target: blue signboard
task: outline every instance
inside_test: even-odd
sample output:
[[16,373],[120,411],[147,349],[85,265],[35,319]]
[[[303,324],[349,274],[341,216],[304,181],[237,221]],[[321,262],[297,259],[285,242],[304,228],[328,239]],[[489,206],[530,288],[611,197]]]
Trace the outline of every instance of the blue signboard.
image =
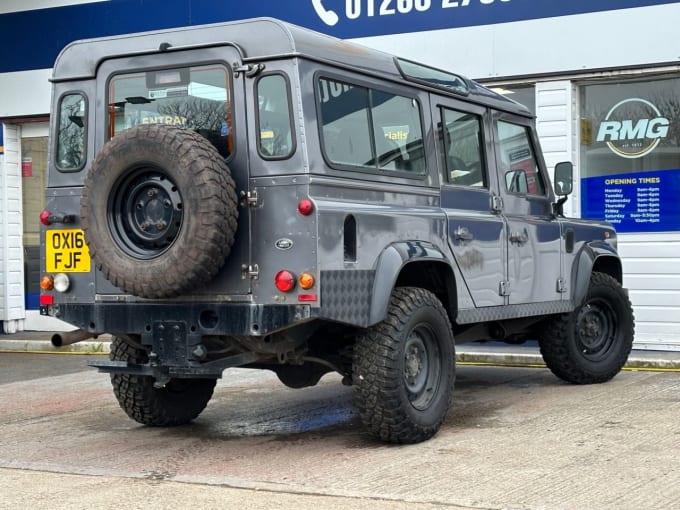
[[582,179],[582,217],[607,220],[612,223],[618,232],[647,232],[680,231],[680,169],[630,173],[593,177]]
[[666,4],[680,3],[669,0],[372,0],[245,0],[109,0],[109,1],[11,13],[0,15],[0,47],[12,49],[4,52],[0,64],[0,73],[52,67],[58,52],[69,42],[78,39],[266,16],[274,17],[342,38],[352,38],[483,25]]

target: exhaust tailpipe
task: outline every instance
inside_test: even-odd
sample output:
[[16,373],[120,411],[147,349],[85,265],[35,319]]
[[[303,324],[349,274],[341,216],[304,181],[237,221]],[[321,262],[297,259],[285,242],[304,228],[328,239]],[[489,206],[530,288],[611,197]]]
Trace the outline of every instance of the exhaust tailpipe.
[[94,333],[81,329],[79,329],[74,331],[62,333],[55,333],[51,338],[51,342],[54,347],[60,347],[72,344],[91,338],[97,338],[98,333]]

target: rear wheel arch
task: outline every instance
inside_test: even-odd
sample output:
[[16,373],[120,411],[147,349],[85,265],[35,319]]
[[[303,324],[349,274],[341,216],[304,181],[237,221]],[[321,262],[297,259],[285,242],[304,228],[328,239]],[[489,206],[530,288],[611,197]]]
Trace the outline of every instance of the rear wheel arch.
[[379,257],[376,269],[370,308],[369,325],[376,324],[384,319],[387,313],[390,299],[394,288],[407,286],[423,288],[432,292],[441,301],[449,316],[449,320],[454,324],[457,313],[457,302],[456,285],[454,273],[446,257],[436,246],[422,242],[400,242],[388,246]]

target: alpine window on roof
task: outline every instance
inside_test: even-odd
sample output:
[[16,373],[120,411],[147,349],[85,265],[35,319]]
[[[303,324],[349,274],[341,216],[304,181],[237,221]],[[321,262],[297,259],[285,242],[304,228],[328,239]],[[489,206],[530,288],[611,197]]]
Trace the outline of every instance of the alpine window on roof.
[[470,92],[466,81],[461,77],[455,74],[415,62],[399,58],[395,58],[396,63],[403,77],[408,80],[429,85],[461,95],[467,96]]

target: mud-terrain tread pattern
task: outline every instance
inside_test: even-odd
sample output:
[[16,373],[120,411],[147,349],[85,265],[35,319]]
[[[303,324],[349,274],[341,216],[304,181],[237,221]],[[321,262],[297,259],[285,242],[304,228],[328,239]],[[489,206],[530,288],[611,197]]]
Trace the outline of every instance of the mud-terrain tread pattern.
[[[394,290],[385,320],[368,329],[356,339],[354,350],[353,379],[355,401],[364,425],[370,433],[384,441],[399,443],[417,443],[431,438],[440,428],[451,405],[455,375],[455,348],[448,315],[440,302],[434,294],[422,288],[401,287]],[[442,379],[439,390],[446,392],[439,404],[444,410],[429,423],[418,423],[412,418],[413,409],[407,409],[410,405],[404,393],[402,360],[403,356],[401,349],[407,330],[410,316],[421,307],[432,307],[440,317],[450,334],[449,339],[451,352],[449,370],[442,366]]]
[[[193,131],[165,125],[141,125],[123,131],[110,140],[95,159],[85,180],[81,204],[82,225],[91,256],[97,267],[111,283],[127,292],[149,298],[173,297],[209,282],[222,267],[232,247],[237,227],[238,206],[234,180],[222,156],[205,138]],[[106,217],[106,202],[111,191],[109,184],[102,190],[102,179],[132,149],[142,154],[148,149],[152,160],[159,156],[155,152],[165,152],[160,158],[174,155],[185,183],[176,182],[185,203],[184,224],[174,244],[167,252],[153,260],[140,260],[130,256],[117,246],[110,233]],[[112,170],[119,176],[126,170]]]
[[[619,312],[630,315],[630,323],[626,329],[621,331],[621,341],[613,353],[613,357],[608,360],[611,365],[609,370],[595,372],[589,369],[588,364],[572,350],[574,329],[573,320],[578,312],[578,308],[571,313],[558,315],[546,321],[540,335],[540,351],[547,366],[556,376],[565,381],[575,384],[593,384],[602,383],[610,380],[617,375],[625,364],[631,351],[634,337],[634,317],[631,303],[618,281],[614,278],[606,274],[598,272],[592,272],[587,298],[592,295],[593,289],[604,288],[616,293],[621,301],[622,308]],[[625,327],[621,318],[617,316],[619,328]]]
[[[183,387],[182,391],[170,391],[167,384],[165,388],[154,388],[154,378],[147,376],[141,376],[130,374],[111,374],[111,380],[114,392],[120,406],[130,418],[144,425],[162,427],[168,427],[182,425],[188,423],[194,419],[204,410],[212,396],[216,383],[216,379],[182,379],[181,383]],[[110,359],[116,361],[125,361],[133,363],[145,363],[148,359],[146,352],[134,347],[119,337],[113,337],[110,352]]]

